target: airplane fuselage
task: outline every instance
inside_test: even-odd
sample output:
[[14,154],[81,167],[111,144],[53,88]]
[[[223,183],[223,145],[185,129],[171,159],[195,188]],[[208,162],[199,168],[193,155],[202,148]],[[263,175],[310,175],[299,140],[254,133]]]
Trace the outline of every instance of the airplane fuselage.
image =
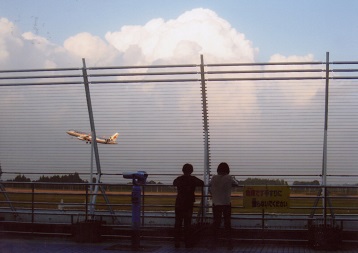
[[[79,140],[87,142],[85,143],[90,143],[92,142],[92,138],[91,134],[86,133],[74,130],[68,130],[66,133],[77,138]],[[108,138],[96,138],[96,142],[98,143],[105,144],[117,144],[116,140],[119,134],[117,133],[116,133]]]

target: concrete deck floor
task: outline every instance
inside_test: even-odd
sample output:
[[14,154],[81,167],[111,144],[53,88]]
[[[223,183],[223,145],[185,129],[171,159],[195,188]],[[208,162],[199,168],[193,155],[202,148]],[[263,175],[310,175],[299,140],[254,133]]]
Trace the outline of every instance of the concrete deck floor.
[[132,252],[175,253],[185,252],[212,253],[218,252],[249,253],[323,253],[327,252],[346,253],[358,253],[358,245],[348,245],[344,244],[341,248],[333,251],[331,250],[317,250],[307,245],[291,244],[280,244],[249,242],[236,242],[233,249],[229,250],[221,245],[214,248],[209,245],[197,245],[196,247],[188,249],[184,247],[179,248],[175,248],[172,242],[168,241],[160,242],[147,241],[141,242],[140,249],[132,249],[131,246],[130,241],[108,240],[100,243],[77,243],[69,238],[39,237],[8,237],[3,235],[0,239],[0,253],[101,253]]

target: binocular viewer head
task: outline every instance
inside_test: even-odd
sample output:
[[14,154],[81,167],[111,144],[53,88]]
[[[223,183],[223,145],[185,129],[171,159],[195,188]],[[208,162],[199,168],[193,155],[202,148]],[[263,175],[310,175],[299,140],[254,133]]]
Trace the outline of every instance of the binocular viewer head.
[[145,184],[147,179],[148,175],[145,171],[139,171],[135,172],[124,172],[123,174],[123,178],[130,179],[134,180],[133,181],[133,184]]

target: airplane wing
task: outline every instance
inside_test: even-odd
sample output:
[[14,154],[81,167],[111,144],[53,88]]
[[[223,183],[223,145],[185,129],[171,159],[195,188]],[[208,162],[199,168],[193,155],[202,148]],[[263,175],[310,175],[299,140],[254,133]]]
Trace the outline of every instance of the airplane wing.
[[84,141],[91,141],[91,136],[89,135],[85,135],[77,137],[77,139]]

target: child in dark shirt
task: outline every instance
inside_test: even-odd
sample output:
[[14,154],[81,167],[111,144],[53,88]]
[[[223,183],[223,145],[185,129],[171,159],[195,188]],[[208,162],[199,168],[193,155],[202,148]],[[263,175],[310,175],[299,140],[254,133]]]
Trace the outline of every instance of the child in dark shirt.
[[180,242],[182,226],[184,220],[184,231],[185,247],[192,247],[191,238],[191,225],[193,209],[193,205],[195,201],[195,187],[204,187],[204,182],[198,178],[191,175],[193,171],[193,166],[190,164],[185,164],[182,170],[184,175],[178,177],[173,181],[173,185],[177,187],[177,194],[175,206],[175,247],[180,247]]

